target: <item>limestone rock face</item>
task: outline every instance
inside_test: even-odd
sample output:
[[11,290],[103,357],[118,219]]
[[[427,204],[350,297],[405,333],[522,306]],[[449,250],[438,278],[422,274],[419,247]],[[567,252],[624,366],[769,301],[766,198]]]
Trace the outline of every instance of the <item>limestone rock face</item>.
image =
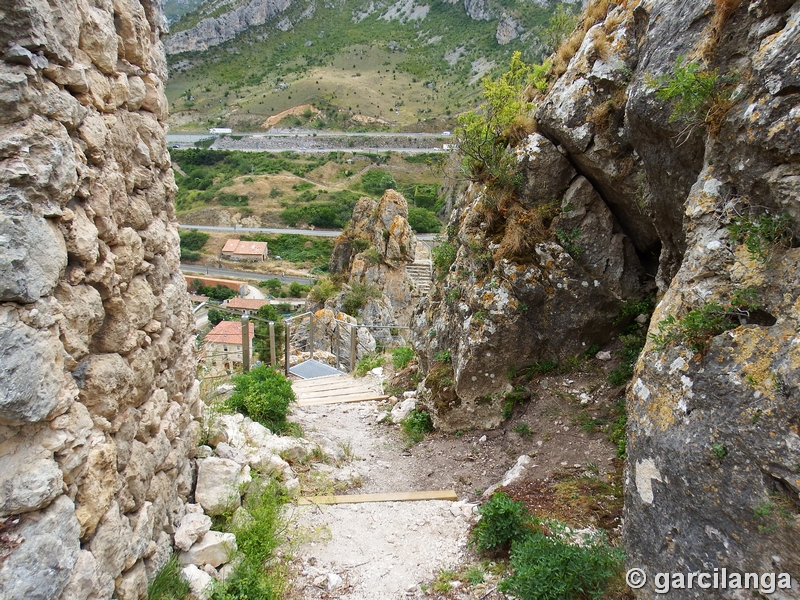
[[[797,426],[800,421],[798,274],[800,220],[797,111],[798,4],[790,2],[740,3],[727,18],[718,18],[719,3],[672,0],[616,6],[588,32],[566,71],[539,105],[536,116],[541,134],[558,145],[579,174],[562,198],[561,213],[553,221],[567,243],[584,249],[576,259],[588,273],[603,271],[616,283],[607,287],[614,296],[625,297],[635,285],[635,270],[628,270],[629,259],[636,255],[660,291],[647,342],[628,392],[628,433],[624,540],[630,566],[645,567],[649,583],[635,594],[642,598],[654,597],[654,573],[727,568],[728,572],[797,572],[800,562],[797,510],[800,487],[797,472],[800,448]],[[674,73],[678,57],[719,72],[718,97],[696,114],[676,115],[674,104],[656,97],[653,81]],[[786,224],[783,237],[757,236],[749,244],[761,243],[762,257],[732,237],[729,227],[737,219],[762,224],[780,217]],[[709,310],[722,317],[723,325],[707,332],[698,330]],[[800,598],[796,579],[792,588],[775,592],[777,597]],[[695,598],[695,590],[671,589],[674,598]],[[715,597],[739,598],[738,590],[718,589]],[[461,363],[453,357],[457,382]],[[605,236],[602,244],[592,243],[597,235]],[[670,318],[686,329],[670,327]]]
[[[797,506],[800,490],[797,469],[800,447],[797,425],[800,420],[798,272],[799,251],[788,244],[764,242],[768,258],[756,261],[742,244],[733,241],[727,227],[737,215],[786,215],[796,236],[800,228],[800,187],[798,183],[796,109],[799,94],[786,88],[798,48],[797,5],[765,3],[749,11],[743,4],[727,25],[715,56],[722,71],[735,68],[741,74],[732,107],[725,115],[716,137],[701,130],[682,147],[667,149],[662,168],[684,164],[672,177],[694,179],[681,207],[686,240],[684,256],[652,319],[651,332],[668,316],[679,319],[713,301],[728,306],[734,294],[747,290],[760,305],[728,323],[728,330],[709,338],[700,353],[685,338],[660,346],[650,341],[640,359],[628,397],[629,425],[625,527],[624,534],[630,561],[661,570],[667,563],[691,565],[703,560],[740,572],[796,572],[800,566]],[[650,69],[664,69],[676,50],[664,57],[664,48],[686,49],[702,37],[696,27],[675,38],[681,4],[673,1],[659,10],[675,11],[673,18],[652,27],[642,48]],[[657,136],[642,140],[641,155],[654,161],[657,141],[670,124],[658,118],[652,97],[640,83],[632,96],[637,128],[653,127]],[[798,598],[796,579],[792,590],[781,590],[783,597]],[[672,591],[676,598],[690,598],[689,590]],[[720,590],[719,597],[732,598],[735,592]]]
[[201,51],[220,44],[233,38],[240,33],[251,27],[261,25],[280,14],[292,5],[291,0],[254,0],[248,3],[217,17],[204,19],[191,29],[173,34],[166,43],[166,50],[168,54],[173,54],[192,51]]
[[[386,191],[378,203],[367,197],[361,198],[354,208],[353,216],[345,231],[337,240],[330,262],[331,273],[344,275],[349,286],[356,284],[369,286],[382,292],[383,298],[369,300],[359,312],[363,323],[370,325],[408,326],[413,305],[421,294],[421,290],[409,274],[408,267],[414,263],[417,252],[418,243],[408,223],[408,204],[402,194],[391,189]],[[344,310],[345,292],[327,302],[325,307],[336,313]],[[392,337],[388,330],[377,335]]]
[[[495,209],[495,198],[481,185],[472,185],[452,214],[449,231],[458,231],[444,242],[452,249],[454,261],[448,271],[439,273],[437,285],[415,310],[411,328],[412,341],[427,377],[419,390],[421,403],[430,411],[436,427],[450,432],[471,427],[491,428],[500,424],[505,393],[511,391],[507,372],[536,362],[563,360],[580,354],[593,344],[604,344],[616,330],[613,321],[624,301],[643,295],[643,269],[634,248],[599,193],[586,178],[577,175],[568,160],[543,135],[533,134],[515,149],[521,170],[527,179],[515,200]],[[556,215],[548,226],[540,215],[552,210]],[[556,233],[548,238],[545,227]]]
[[29,0],[4,5],[0,43],[0,388],[0,518],[7,519],[3,533],[15,542],[6,548],[0,570],[0,596],[14,598],[87,599],[144,597],[147,583],[170,556],[170,536],[181,519],[193,474],[187,451],[197,432],[192,318],[179,265],[178,235],[172,204],[175,187],[165,140],[166,99],[163,93],[166,66],[160,38],[163,33],[160,7],[149,0],[98,3]]

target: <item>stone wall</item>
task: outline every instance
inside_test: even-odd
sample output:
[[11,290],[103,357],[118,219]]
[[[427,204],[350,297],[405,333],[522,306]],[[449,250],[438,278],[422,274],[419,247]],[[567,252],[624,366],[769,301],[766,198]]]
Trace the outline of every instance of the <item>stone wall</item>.
[[0,592],[2,598],[58,599],[142,598],[148,582],[172,553],[171,533],[184,514],[194,475],[189,457],[196,440],[200,403],[195,382],[194,325],[179,265],[179,244],[172,202],[175,189],[165,138],[166,99],[163,92],[166,69],[160,37],[164,32],[158,5],[136,0],[21,0],[4,6],[0,42],[0,379]]

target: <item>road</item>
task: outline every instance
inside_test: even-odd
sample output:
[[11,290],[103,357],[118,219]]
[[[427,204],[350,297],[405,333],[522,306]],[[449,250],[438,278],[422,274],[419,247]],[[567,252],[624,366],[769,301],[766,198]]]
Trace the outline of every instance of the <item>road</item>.
[[[278,234],[293,234],[314,237],[337,237],[342,234],[342,230],[327,230],[317,229],[313,230],[305,229],[269,228],[254,228],[226,226],[209,226],[199,225],[179,224],[180,228],[185,229],[196,229],[202,231],[213,231],[255,233]],[[431,242],[435,240],[437,234],[415,234],[420,241]]]
[[208,267],[200,265],[181,263],[181,271],[188,274],[206,274],[210,276],[221,276],[242,279],[261,281],[265,281],[271,279],[278,279],[285,283],[297,282],[304,285],[312,285],[316,280],[316,278],[289,276],[280,276],[273,274],[256,273],[247,271],[240,271],[224,268]]

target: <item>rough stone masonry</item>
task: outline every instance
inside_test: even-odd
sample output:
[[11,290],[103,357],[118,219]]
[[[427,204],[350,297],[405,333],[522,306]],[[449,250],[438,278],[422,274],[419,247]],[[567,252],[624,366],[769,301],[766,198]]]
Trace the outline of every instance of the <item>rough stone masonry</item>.
[[171,534],[183,516],[193,477],[190,457],[199,427],[200,400],[195,382],[194,327],[179,264],[179,245],[172,201],[175,188],[165,141],[166,99],[163,92],[166,68],[160,36],[165,32],[159,8],[147,0],[17,0],[0,7],[0,371],[0,597],[26,600],[141,598],[149,581],[172,553]]

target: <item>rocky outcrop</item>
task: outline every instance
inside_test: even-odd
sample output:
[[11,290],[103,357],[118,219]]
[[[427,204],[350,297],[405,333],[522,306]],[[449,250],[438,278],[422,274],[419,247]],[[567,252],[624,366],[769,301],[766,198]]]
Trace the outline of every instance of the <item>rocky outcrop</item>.
[[145,2],[94,4],[82,2],[21,2],[5,7],[0,42],[0,381],[0,517],[3,530],[0,595],[10,598],[139,598],[172,551],[171,535],[183,515],[193,477],[190,455],[198,432],[199,401],[195,381],[194,326],[179,265],[178,237],[172,202],[175,188],[165,141],[166,99],[162,90],[167,71],[159,38],[163,33],[158,6]]
[[292,5],[292,0],[254,0],[215,17],[205,18],[192,28],[175,33],[168,38],[165,44],[167,54],[176,54],[184,52],[203,51],[232,39],[249,28],[263,25],[276,16],[281,14]]
[[[452,431],[473,427],[492,428],[500,423],[505,394],[511,391],[507,372],[538,362],[562,360],[582,353],[593,344],[605,344],[616,329],[613,323],[625,300],[641,296],[644,271],[633,246],[596,190],[544,136],[533,134],[516,150],[521,170],[529,182],[512,203],[496,209],[494,197],[481,185],[471,187],[454,213],[447,231],[456,233],[443,242],[455,259],[447,272],[440,271],[437,286],[414,313],[411,338],[427,376],[418,394],[430,410],[436,427]],[[542,213],[551,211],[549,225],[542,220]]]
[[[349,286],[358,285],[367,286],[380,292],[378,296],[369,299],[358,312],[362,322],[367,325],[396,326],[408,326],[411,312],[422,292],[409,273],[408,267],[414,263],[418,242],[408,223],[408,204],[402,194],[391,189],[386,191],[379,202],[367,197],[361,198],[355,206],[352,218],[342,235],[337,239],[330,262],[331,275],[340,275]],[[346,291],[325,305],[338,313],[345,309],[344,302]],[[372,333],[387,339],[378,339],[385,342],[391,339],[391,334],[387,331]]]

